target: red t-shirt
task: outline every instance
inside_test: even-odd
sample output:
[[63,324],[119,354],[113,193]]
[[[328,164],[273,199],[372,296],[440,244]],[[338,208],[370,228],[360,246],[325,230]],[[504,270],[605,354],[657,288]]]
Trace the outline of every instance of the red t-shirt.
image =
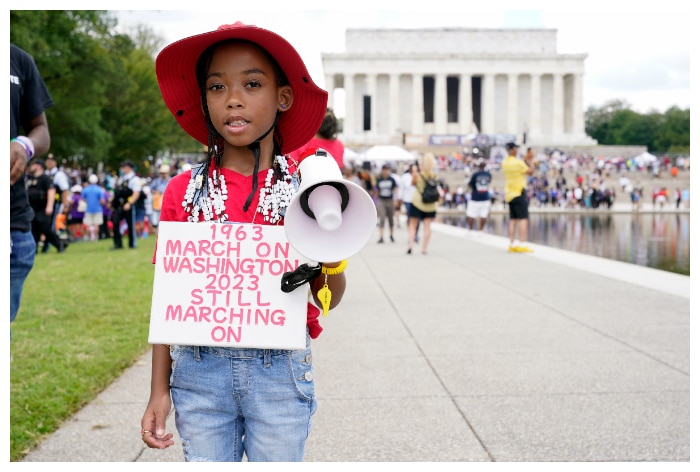
[[344,169],[344,146],[340,140],[336,139],[331,139],[331,140],[314,137],[305,145],[289,154],[298,163],[303,152],[310,148],[322,148],[332,155],[338,164],[340,169]]
[[[225,203],[225,209],[229,221],[233,222],[263,224],[271,224],[264,221],[263,216],[256,211],[259,199],[259,189],[264,187],[268,169],[263,170],[258,173],[258,188],[255,192],[247,211],[243,212],[243,206],[252,189],[253,176],[244,176],[234,171],[227,169],[220,169],[221,175],[223,175],[228,192],[228,197]],[[173,177],[169,182],[163,195],[160,221],[186,222],[189,214],[185,212],[182,204],[191,176],[191,171],[187,171]],[[307,326],[311,338],[317,338],[323,330],[318,320],[320,312],[319,308],[308,302],[307,313]],[[290,172],[295,170],[290,161]],[[204,220],[203,215],[200,211],[200,221]],[[155,263],[155,251],[152,262]],[[210,176],[214,170],[210,168]],[[283,220],[276,224],[283,224]]]

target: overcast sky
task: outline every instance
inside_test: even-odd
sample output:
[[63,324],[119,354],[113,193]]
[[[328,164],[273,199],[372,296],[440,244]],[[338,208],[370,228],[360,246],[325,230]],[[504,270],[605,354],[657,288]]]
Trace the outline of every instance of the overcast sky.
[[[697,27],[690,12],[681,10],[683,1],[669,0],[656,4],[665,6],[664,10],[642,9],[624,9],[629,2],[589,0],[585,3],[589,10],[564,10],[554,2],[531,0],[524,2],[488,0],[489,10],[448,9],[442,0],[430,0],[433,9],[407,7],[405,1],[346,2],[356,5],[381,5],[382,8],[351,8],[327,10],[332,1],[316,2],[268,0],[260,3],[265,9],[208,10],[186,11],[164,10],[119,10],[120,28],[127,32],[134,24],[142,23],[150,27],[166,44],[188,36],[212,30],[222,24],[240,21],[273,30],[291,42],[303,56],[313,80],[320,86],[326,87],[320,55],[325,52],[344,52],[345,29],[363,27],[379,28],[462,27],[502,28],[517,27],[557,29],[557,53],[586,53],[584,85],[584,107],[599,106],[612,99],[624,99],[638,112],[646,113],[652,108],[662,112],[674,105],[684,108],[690,107],[690,44],[692,29]],[[120,8],[128,8],[133,4],[155,8],[163,7],[162,2],[120,2]],[[524,3],[534,10],[513,10]]]

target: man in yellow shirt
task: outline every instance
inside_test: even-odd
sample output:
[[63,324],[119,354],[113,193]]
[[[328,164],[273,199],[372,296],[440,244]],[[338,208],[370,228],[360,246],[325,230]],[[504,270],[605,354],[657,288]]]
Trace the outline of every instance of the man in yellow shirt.
[[517,229],[519,240],[526,243],[528,235],[529,213],[528,209],[529,201],[526,193],[527,181],[527,176],[532,175],[534,171],[534,153],[528,153],[524,160],[517,158],[518,145],[510,141],[506,146],[508,155],[501,164],[501,169],[505,178],[505,185],[504,194],[505,200],[509,207],[509,235],[510,241],[509,252],[532,252],[532,250],[515,239],[515,234]]

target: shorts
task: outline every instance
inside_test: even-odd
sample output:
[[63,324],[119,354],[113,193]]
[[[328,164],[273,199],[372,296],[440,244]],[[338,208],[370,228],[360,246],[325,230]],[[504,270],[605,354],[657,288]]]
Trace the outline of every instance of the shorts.
[[428,219],[432,219],[436,217],[437,212],[435,211],[429,212],[425,212],[419,209],[415,205],[411,205],[410,209],[409,218],[418,218],[419,220]]
[[103,215],[100,211],[99,213],[86,213],[83,219],[83,223],[88,226],[98,226],[102,225],[104,221]]
[[149,218],[149,222],[150,222],[152,226],[156,227],[159,225],[160,219],[161,210],[153,210]]
[[513,199],[508,203],[509,207],[509,215],[511,219],[529,219],[529,213],[528,209],[529,203],[527,197],[523,194]]
[[480,201],[469,200],[467,204],[466,215],[469,218],[487,218],[489,214],[491,204],[490,200]]

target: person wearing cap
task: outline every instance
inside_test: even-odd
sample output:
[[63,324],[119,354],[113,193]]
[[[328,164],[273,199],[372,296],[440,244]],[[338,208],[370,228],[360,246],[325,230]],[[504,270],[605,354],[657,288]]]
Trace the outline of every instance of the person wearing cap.
[[104,222],[103,208],[106,204],[104,196],[104,190],[99,184],[99,177],[95,174],[91,174],[88,178],[88,185],[82,189],[82,196],[86,204],[86,209],[83,220],[85,226],[87,230],[87,239],[90,241],[97,241],[99,237],[99,228]]
[[114,195],[111,202],[112,212],[111,220],[113,225],[113,246],[110,250],[119,250],[123,249],[122,233],[120,227],[123,220],[126,224],[129,248],[134,250],[137,246],[136,221],[136,205],[137,201],[140,197],[142,189],[141,183],[141,179],[137,177],[134,171],[134,164],[127,160],[120,163],[120,176],[115,185],[114,191]]
[[[484,230],[490,210],[491,202],[490,188],[492,180],[492,175],[486,168],[486,162],[483,158],[479,158],[477,162],[477,171],[471,175],[468,186],[471,191],[469,199],[467,203],[466,213],[468,225],[468,230],[475,231],[475,224],[478,219],[477,231],[481,232]],[[475,234],[483,234],[481,233],[472,233]]]
[[44,240],[43,244],[47,246],[50,244],[57,248],[58,253],[63,253],[67,246],[67,242],[62,241],[58,234],[54,231],[52,222],[53,220],[55,196],[56,192],[52,179],[45,172],[45,164],[43,160],[39,158],[35,158],[30,162],[29,169],[29,173],[27,177],[27,192],[30,204],[34,212],[34,217],[32,221],[32,233],[38,248],[41,244],[42,236]]
[[32,224],[34,213],[28,199],[25,181],[25,173],[28,163],[32,158],[44,155],[49,149],[51,140],[45,111],[54,104],[32,55],[11,43],[10,50],[10,199],[9,215],[10,219],[10,321],[13,322],[19,309],[25,281],[34,265],[36,250],[36,245],[32,231]]
[[[508,229],[510,242],[508,252],[525,253],[533,251],[525,244],[528,240],[529,208],[529,199],[527,193],[528,176],[532,175],[535,169],[533,155],[526,155],[525,160],[519,159],[517,155],[519,146],[515,142],[510,142],[505,145],[508,154],[501,164],[501,169],[505,179],[504,197],[509,209],[509,225]],[[518,236],[516,240],[516,231]]]
[[152,198],[152,209],[151,216],[149,219],[149,223],[154,234],[157,234],[157,230],[160,219],[162,204],[162,200],[165,190],[171,178],[170,174],[171,170],[170,165],[166,164],[160,164],[158,171],[158,176],[151,181],[150,187]]
[[[205,161],[170,179],[162,198],[160,226],[165,222],[219,223],[234,222],[256,225],[282,225],[299,177],[289,153],[307,144],[316,133],[326,112],[328,94],[314,84],[299,53],[285,39],[271,31],[238,22],[221,26],[216,30],[182,39],[165,47],[156,58],[156,73],[163,99],[179,124],[188,134],[207,147]],[[310,341],[320,334],[319,307],[333,309],[342,300],[346,283],[344,271],[348,261],[320,261],[319,271],[326,276],[309,279],[308,285],[315,304],[307,305],[307,347],[299,350],[194,346],[154,344],[152,348],[152,375],[149,401],[141,421],[141,438],[151,449],[173,446],[173,434],[166,431],[166,422],[172,403],[186,461],[243,461],[301,461],[316,403]],[[322,288],[333,295],[323,306],[318,294]]]
[[82,241],[84,236],[83,231],[83,225],[86,208],[86,203],[82,196],[83,187],[79,183],[70,188],[71,194],[69,212],[67,220],[68,228],[71,242]]
[[[55,202],[54,215],[58,215],[60,213],[67,215],[70,210],[70,200],[71,196],[70,187],[70,179],[66,173],[66,172],[60,169],[54,155],[50,152],[46,157],[45,162],[46,172],[52,179],[57,192]],[[47,246],[44,250],[48,250]]]

